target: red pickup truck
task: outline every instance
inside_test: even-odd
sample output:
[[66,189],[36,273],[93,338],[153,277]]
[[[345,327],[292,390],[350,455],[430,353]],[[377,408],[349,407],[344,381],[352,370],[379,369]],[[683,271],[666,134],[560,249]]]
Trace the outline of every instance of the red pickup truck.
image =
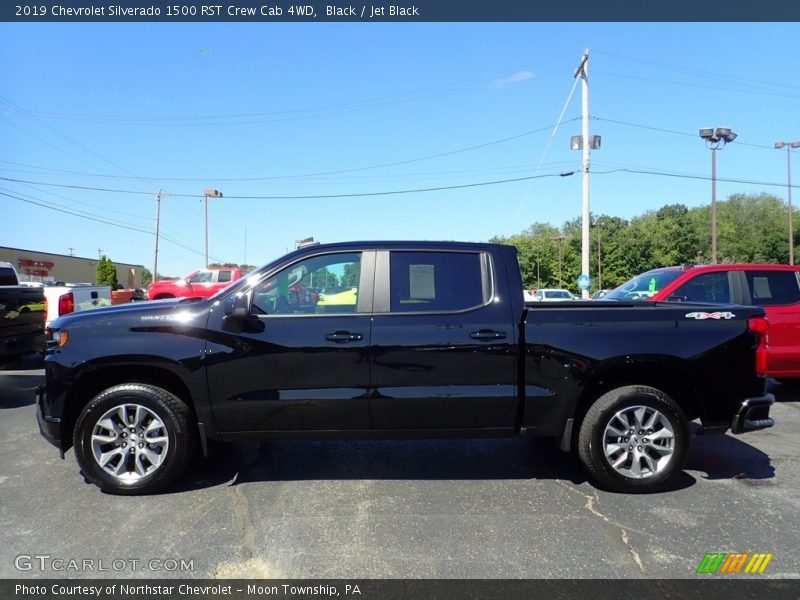
[[[800,266],[769,264],[720,264],[699,266],[670,267],[655,269],[639,275],[605,295],[603,300],[627,300],[702,302],[761,306],[765,309],[770,328],[767,335],[768,353],[767,375],[777,378],[800,378]],[[726,319],[730,313],[724,311],[698,312],[698,318]]]
[[152,283],[148,290],[148,300],[154,300],[170,298],[195,297],[207,298],[215,294],[243,276],[240,268],[228,267],[214,267],[199,270],[183,278],[172,280],[164,280]]

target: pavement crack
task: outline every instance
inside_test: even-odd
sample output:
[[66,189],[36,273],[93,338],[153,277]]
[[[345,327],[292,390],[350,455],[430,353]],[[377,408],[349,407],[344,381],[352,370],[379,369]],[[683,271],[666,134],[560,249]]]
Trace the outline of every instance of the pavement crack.
[[240,536],[243,557],[246,560],[252,559],[255,555],[255,529],[250,515],[249,504],[241,485],[232,486],[234,517]]
[[597,517],[613,528],[616,528],[620,534],[621,541],[642,574],[645,574],[645,569],[640,556],[630,543],[630,539],[626,528],[602,513],[596,507],[596,503],[599,503],[599,497],[595,491],[593,495],[586,494],[575,488],[560,480],[556,480],[558,484],[565,488],[571,492],[583,497],[586,501],[585,507],[589,512]]

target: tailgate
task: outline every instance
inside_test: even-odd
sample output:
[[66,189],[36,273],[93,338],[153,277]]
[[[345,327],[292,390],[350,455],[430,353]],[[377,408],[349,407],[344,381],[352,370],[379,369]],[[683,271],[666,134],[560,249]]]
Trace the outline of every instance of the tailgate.
[[10,338],[29,335],[43,332],[44,322],[46,311],[45,299],[41,288],[20,287],[0,287],[0,338]]

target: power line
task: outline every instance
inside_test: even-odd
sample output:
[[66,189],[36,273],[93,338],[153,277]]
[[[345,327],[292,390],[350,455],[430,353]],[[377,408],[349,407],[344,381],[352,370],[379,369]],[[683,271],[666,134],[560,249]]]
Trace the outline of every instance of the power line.
[[[376,179],[383,179],[438,176],[459,175],[467,173],[472,175],[505,172],[529,172],[534,166],[531,162],[511,165],[473,169],[458,169],[406,172],[398,172],[350,177],[333,177],[329,178],[319,177],[308,183],[343,183],[365,181],[367,179],[357,179],[356,177]],[[53,173],[77,176],[117,179],[132,179],[129,177],[58,169],[0,159],[0,163],[32,168],[40,171],[10,169],[0,166],[0,171],[38,176]],[[554,166],[574,163],[574,160],[561,160],[540,163],[544,166]],[[208,178],[199,178],[191,180],[197,182],[207,182]],[[247,181],[239,179],[229,179],[226,181]],[[214,181],[225,181],[218,178],[213,178]]]
[[[405,194],[468,188],[504,184],[543,178],[564,177],[573,175],[575,171],[546,174],[481,182],[475,182],[457,185],[409,189],[369,192],[362,192],[339,194],[300,195],[243,196],[224,196],[228,199],[317,199],[378,196]],[[36,182],[0,177],[0,180],[10,181],[18,183],[33,183],[39,185],[45,185],[114,193],[141,194],[136,191],[105,188],[96,188],[52,183]],[[171,194],[175,196],[189,198],[203,198],[203,195],[181,194]]]
[[638,57],[632,57],[615,53],[600,51],[596,51],[599,54],[627,61],[654,67],[669,71],[677,72],[702,78],[706,80],[711,79],[730,82],[740,82],[748,84],[754,83],[769,86],[786,88],[796,90],[800,90],[800,86],[788,84],[784,82],[780,82],[761,80],[726,74],[717,71],[710,72],[688,67],[649,60]]
[[54,127],[38,118],[28,111],[7,98],[0,96],[0,102],[4,103],[20,113],[25,117],[63,139],[86,152],[91,154],[142,182],[158,187],[158,184],[146,180],[95,151],[83,145]]
[[[293,179],[345,174],[396,166],[450,156],[508,142],[550,130],[559,124],[554,124],[521,133],[455,150],[408,159],[353,168],[288,175],[278,175],[262,177],[234,178],[205,177],[201,178],[171,178],[157,177],[159,181],[182,182],[246,182],[269,181],[283,179]],[[137,176],[132,177],[83,172],[58,170],[58,172],[97,177],[102,178],[125,179],[143,179]],[[2,161],[7,163],[38,168],[43,167],[21,163],[12,163],[8,161]],[[577,117],[566,121],[576,121]]]
[[[47,182],[42,182],[18,179],[12,178],[0,177],[0,180],[18,183],[25,183],[44,186],[57,187],[72,189],[76,189],[88,191],[95,191],[113,193],[122,193],[139,195],[141,196],[143,192],[136,190],[125,190],[109,188],[103,188],[65,184],[59,184]],[[183,195],[187,197],[199,197],[196,195]]]
[[[601,117],[589,117],[595,120],[611,123],[643,129],[679,135],[694,138],[698,138],[697,134],[665,128],[657,127],[613,119],[609,119]],[[764,149],[773,150],[773,146],[743,142],[739,140],[735,143],[738,147],[739,145],[753,147]]]
[[[639,169],[619,168],[603,171],[592,171],[593,174],[612,174],[621,172],[628,173],[670,177],[677,178],[699,180],[712,180],[709,176],[685,174],[663,171],[658,171]],[[729,183],[736,183],[750,185],[761,185],[765,186],[787,188],[787,182],[780,183],[732,178],[724,178],[716,177],[717,181]],[[800,185],[793,184],[791,188],[798,188]]]
[[[256,200],[330,199],[398,195],[471,188],[520,182],[546,178],[565,177],[574,175],[576,171],[570,171],[561,173],[554,173],[463,184],[422,188],[417,188],[333,194],[287,195],[255,195],[243,196],[227,195],[226,199]],[[711,180],[709,176],[689,175],[659,171],[620,168],[604,171],[591,171],[597,174],[609,174],[623,172],[691,179]],[[0,177],[0,180],[70,188],[117,193],[140,194],[140,192],[105,188],[95,188],[52,183],[36,182]],[[753,185],[762,185],[774,187],[786,187],[786,182],[773,182],[717,177],[717,181]],[[203,195],[181,194],[172,195],[188,198],[202,198]]]
[[[530,68],[535,65],[554,61],[569,54],[565,52],[560,54],[506,69],[492,74],[458,80],[425,88],[376,97],[314,107],[228,114],[184,115],[89,115],[54,113],[37,113],[44,118],[143,125],[152,120],[157,125],[201,125],[209,123],[194,123],[190,121],[241,119],[264,117],[284,117],[260,121],[210,123],[211,125],[266,123],[320,116],[331,116],[351,112],[376,109],[384,106],[427,99],[480,90],[486,86],[513,71]],[[552,75],[558,75],[560,71],[546,74],[538,74],[532,79],[539,79]]]
[[[116,227],[150,235],[154,235],[154,231],[116,222],[111,221],[101,218],[96,215],[90,216],[92,213],[83,214],[72,211],[51,203],[45,203],[38,199],[27,199],[16,194],[11,194],[4,191],[0,190],[0,195],[51,210],[88,220]],[[196,250],[162,234],[160,238],[172,244],[199,255],[204,255],[203,252]],[[217,261],[222,261],[216,257],[210,257]],[[22,194],[31,198],[35,198],[26,194]]]

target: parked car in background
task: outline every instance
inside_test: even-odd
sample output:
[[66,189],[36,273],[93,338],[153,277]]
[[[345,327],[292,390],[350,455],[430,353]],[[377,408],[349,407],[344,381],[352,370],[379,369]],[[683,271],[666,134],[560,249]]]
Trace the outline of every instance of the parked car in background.
[[51,322],[57,318],[71,313],[95,309],[111,305],[111,286],[86,283],[71,283],[55,282],[51,283],[33,282],[21,282],[24,286],[41,288],[47,301],[47,310],[45,328],[49,327]]
[[26,355],[44,351],[44,320],[47,313],[47,301],[42,290],[20,285],[17,271],[11,263],[0,261],[0,365]]
[[602,289],[595,292],[595,293],[591,295],[590,299],[594,300],[598,300],[603,298],[612,290],[608,289]]
[[569,291],[565,289],[540,289],[534,291],[532,301],[536,302],[547,301],[567,301],[578,300],[579,298],[574,295]]
[[242,277],[242,272],[241,268],[225,267],[198,270],[182,278],[171,280],[164,280],[155,282],[150,285],[147,296],[148,300],[155,300],[173,298],[195,297],[206,298],[215,294]]
[[47,302],[41,289],[33,288],[19,284],[17,273],[13,265],[7,262],[0,262],[0,365],[18,357],[44,350],[44,324],[47,307]]
[[[773,378],[800,377],[800,266],[768,264],[720,264],[697,266],[677,266],[651,270],[635,277],[605,296],[606,300],[626,300],[669,301],[751,305],[763,307],[769,322],[767,374]],[[701,318],[727,319],[729,312],[712,312],[699,314],[710,316]]]
[[114,305],[137,301],[142,301],[148,299],[145,290],[138,288],[129,288],[127,289],[112,289],[111,294],[111,303]]

